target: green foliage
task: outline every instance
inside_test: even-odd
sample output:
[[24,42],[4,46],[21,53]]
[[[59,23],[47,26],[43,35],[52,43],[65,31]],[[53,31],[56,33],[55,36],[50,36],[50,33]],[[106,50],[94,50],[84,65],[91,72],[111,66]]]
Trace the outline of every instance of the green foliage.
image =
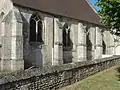
[[99,1],[95,4],[101,8],[99,11],[98,11],[102,19],[101,22],[107,26],[107,27],[111,28],[111,32],[117,35],[120,35],[120,0],[97,0]]

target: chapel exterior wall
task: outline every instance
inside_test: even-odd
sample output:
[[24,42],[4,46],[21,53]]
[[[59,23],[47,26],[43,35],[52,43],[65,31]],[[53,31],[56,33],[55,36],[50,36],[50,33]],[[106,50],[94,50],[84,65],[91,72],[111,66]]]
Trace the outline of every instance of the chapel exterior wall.
[[[23,69],[25,64],[25,68],[28,68],[32,66],[39,67],[56,65],[60,65],[64,63],[71,63],[84,61],[98,59],[102,57],[102,47],[103,49],[102,42],[102,38],[103,40],[101,26],[96,25],[81,21],[65,17],[50,14],[19,6],[14,6],[13,11],[12,9],[12,14],[8,14],[8,18],[5,20],[9,21],[5,26],[1,35],[3,35],[1,43],[3,47],[1,51],[4,53],[0,56],[4,59],[1,63],[1,68],[6,68],[6,67],[11,70],[12,69],[13,71]],[[35,12],[39,13],[40,16],[42,20],[43,27],[43,31],[42,36],[44,43],[39,45],[38,43],[29,42],[30,28],[30,18]],[[72,48],[67,48],[63,46],[63,36],[62,38],[63,27],[65,23],[69,23],[70,33],[70,38],[72,42]],[[108,44],[107,44],[109,49],[106,49],[109,51],[107,52],[112,51],[113,48],[109,48],[114,45],[109,42],[105,39]],[[111,37],[109,34],[109,36],[105,38],[107,38]],[[12,18],[12,20],[8,20]]]
[[103,34],[103,39],[106,45],[106,55],[114,55],[115,53],[115,44],[113,35],[108,31],[104,31]]
[[5,18],[8,13],[13,9],[13,4],[11,0],[0,0],[0,23],[3,19],[4,18]]
[[[52,65],[52,55],[53,39],[53,17],[52,17],[49,15],[42,13],[41,12],[29,9],[16,6],[18,7],[15,8],[18,8],[20,13],[22,17],[23,23],[23,39],[24,41],[23,46],[24,50],[23,48],[24,53],[23,51],[23,56],[25,61],[25,65],[29,65],[25,67],[33,66],[37,66],[41,67],[45,65]],[[30,21],[30,17],[33,16],[31,15],[35,13],[37,12],[39,13],[41,18],[42,18],[43,28],[43,33],[42,35],[44,43],[41,45],[37,45],[37,43],[30,43],[29,41]],[[39,58],[40,54],[42,54],[41,57],[40,56]]]
[[117,35],[113,35],[114,39],[114,55],[120,55],[120,37]]
[[[23,44],[23,41],[21,33],[22,33],[22,22],[20,21],[20,17],[19,13],[18,16],[14,11],[14,9],[12,9],[5,17],[5,19],[4,17],[1,23],[0,21],[1,27],[1,36],[0,34],[1,38],[1,63],[0,68],[1,66],[1,71],[10,71],[23,70],[24,68],[23,54],[23,46],[22,48]],[[19,20],[18,18],[19,16]]]
[[63,62],[66,63],[70,63],[78,61],[78,59],[77,54],[78,56],[77,52],[78,38],[78,26],[79,22],[77,20],[73,20],[68,18],[64,18],[63,16],[62,21],[63,26],[66,22],[69,26],[70,30],[70,38],[72,45],[73,46],[64,47],[63,45]]

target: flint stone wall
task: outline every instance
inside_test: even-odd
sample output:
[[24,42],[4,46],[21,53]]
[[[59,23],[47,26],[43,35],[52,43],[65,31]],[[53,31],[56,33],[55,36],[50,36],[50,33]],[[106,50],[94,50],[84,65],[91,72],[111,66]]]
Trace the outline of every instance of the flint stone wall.
[[120,56],[113,56],[113,57],[101,59],[97,59],[93,61],[86,61],[78,63],[67,64],[59,66],[50,67],[46,67],[42,69],[38,68],[31,69],[20,72],[13,73],[8,75],[9,76],[4,75],[0,75],[0,90],[52,90],[50,89],[55,90],[62,87],[72,84],[81,80],[85,78],[98,72],[103,71],[103,70],[111,67],[115,65],[120,63]]

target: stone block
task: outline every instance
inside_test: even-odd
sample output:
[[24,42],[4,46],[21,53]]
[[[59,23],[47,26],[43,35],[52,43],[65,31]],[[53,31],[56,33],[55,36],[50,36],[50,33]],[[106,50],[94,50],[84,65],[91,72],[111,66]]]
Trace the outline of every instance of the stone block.
[[102,58],[102,47],[96,47],[94,57],[94,59],[98,59]]
[[55,45],[54,48],[54,59],[56,60],[53,61],[53,65],[57,65],[62,64],[63,60],[62,62],[63,56],[63,51],[62,46]]
[[22,59],[12,59],[11,62],[11,71],[17,71],[24,70],[24,60]]
[[12,24],[11,22],[5,22],[5,30],[4,28],[5,32],[4,30],[4,36],[8,37],[12,36],[12,30],[15,25],[16,24]]
[[44,65],[46,65],[51,66],[52,64],[53,52],[52,48],[53,50],[53,17],[51,16],[46,16],[44,19],[45,24],[45,28],[44,26],[45,30],[46,34],[45,32],[45,36],[44,45],[45,43],[44,53],[45,57],[44,58]]
[[23,59],[23,37],[22,36],[18,36],[17,38],[16,36],[16,59]]
[[23,23],[18,22],[14,22],[16,23],[13,25],[12,34],[12,36],[23,36]]
[[1,58],[4,59],[10,59],[11,57],[11,46],[12,48],[11,44],[12,38],[10,37],[2,37],[2,43],[1,56],[2,54]]
[[11,60],[9,59],[2,59],[1,62],[1,71],[4,72],[10,72],[11,70]]

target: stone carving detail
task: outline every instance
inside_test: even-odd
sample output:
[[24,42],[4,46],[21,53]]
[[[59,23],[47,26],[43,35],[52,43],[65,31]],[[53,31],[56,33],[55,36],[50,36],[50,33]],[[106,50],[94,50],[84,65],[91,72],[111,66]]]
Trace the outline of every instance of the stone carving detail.
[[63,27],[62,23],[60,21],[56,20],[57,23],[60,29],[64,28]]
[[55,42],[55,45],[63,46],[63,43],[59,42]]

